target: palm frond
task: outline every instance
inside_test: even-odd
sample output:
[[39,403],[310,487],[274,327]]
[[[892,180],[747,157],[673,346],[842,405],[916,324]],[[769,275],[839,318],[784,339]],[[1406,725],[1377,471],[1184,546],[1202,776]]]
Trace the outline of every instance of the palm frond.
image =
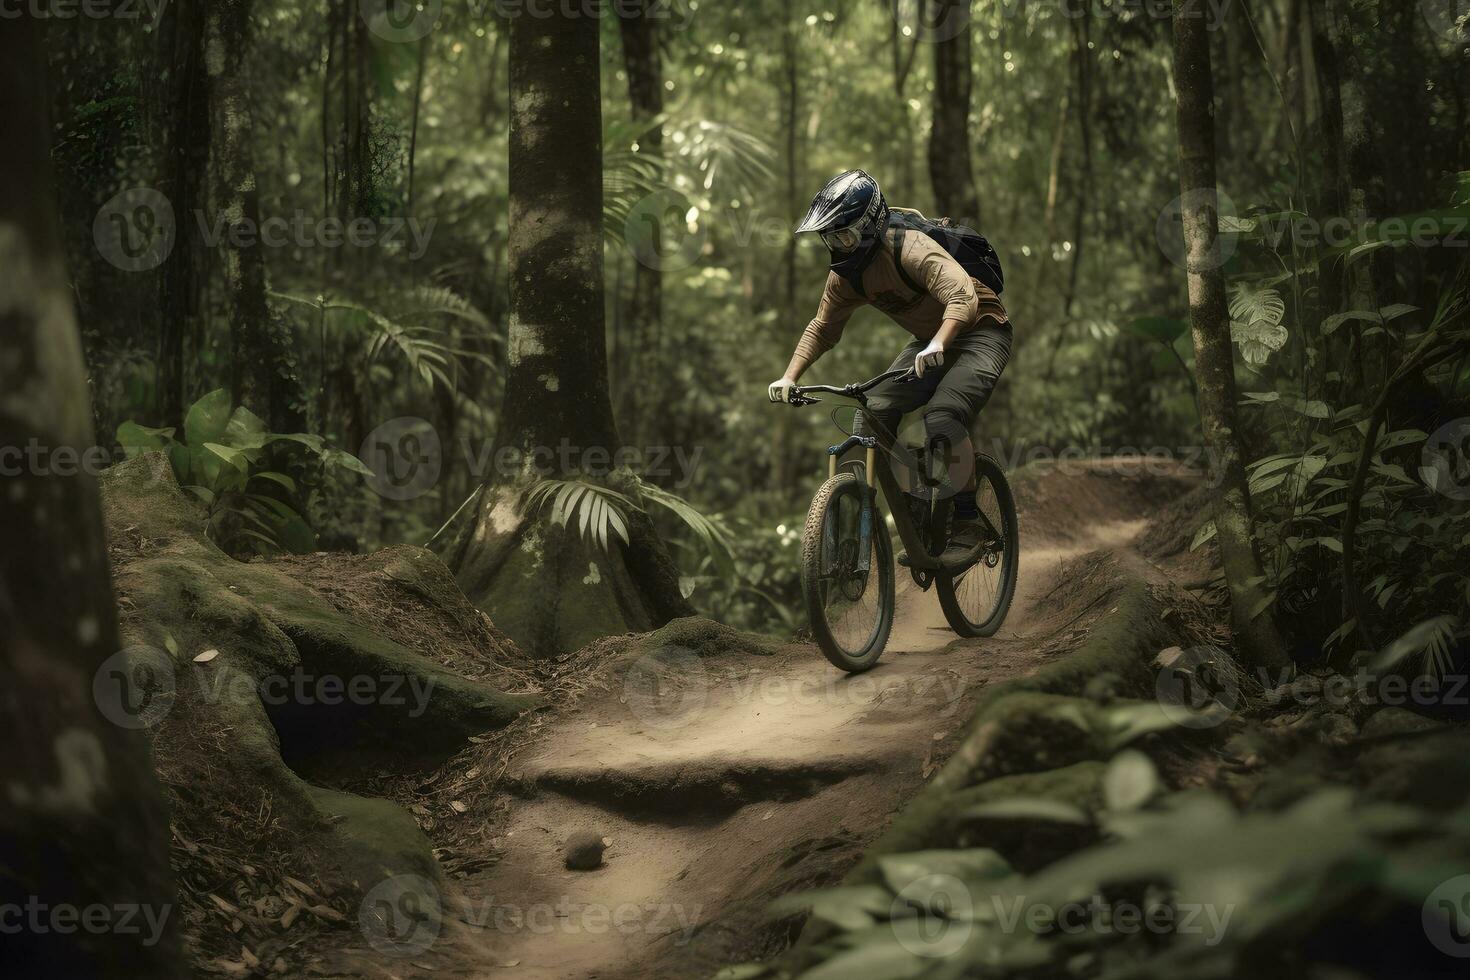
[[541,479],[527,488],[522,497],[524,510],[534,515],[549,507],[549,519],[560,526],[570,527],[575,520],[582,539],[596,543],[601,550],[607,551],[610,539],[615,534],[626,545],[629,541],[626,513],[640,508],[630,498],[614,490],[581,480]]
[[648,502],[660,506],[676,517],[697,536],[700,541],[711,554],[733,562],[732,544],[726,531],[717,523],[705,515],[681,497],[653,484],[638,480],[639,495]]
[[681,168],[708,194],[718,190],[722,198],[749,198],[755,196],[773,179],[775,155],[772,145],[760,136],[731,125],[709,120],[701,120],[688,126],[689,134],[676,156]]
[[446,287],[416,287],[391,298],[387,307],[379,308],[351,298],[321,294],[311,297],[274,290],[268,292],[276,300],[313,309],[323,316],[334,313],[350,314],[338,320],[346,325],[369,328],[363,349],[368,360],[373,362],[392,350],[405,361],[413,374],[431,388],[439,386],[451,392],[455,390],[454,363],[461,360],[483,360],[483,356],[449,345],[449,331],[425,321],[434,317],[448,317],[469,323],[483,330],[488,330],[489,320],[469,302]]

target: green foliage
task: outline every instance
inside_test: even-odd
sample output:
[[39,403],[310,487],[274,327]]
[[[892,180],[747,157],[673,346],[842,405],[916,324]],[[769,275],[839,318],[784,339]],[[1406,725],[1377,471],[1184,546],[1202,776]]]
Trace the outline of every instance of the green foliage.
[[1247,282],[1238,282],[1231,287],[1230,309],[1232,338],[1239,347],[1246,364],[1254,366],[1263,366],[1272,354],[1282,349],[1288,338],[1288,332],[1282,321],[1286,313],[1286,305],[1277,289],[1261,286],[1254,286]]
[[264,468],[270,458],[266,448],[281,441],[299,444],[314,454],[321,464],[371,476],[371,472],[357,458],[326,446],[321,437],[304,433],[286,434],[269,432],[263,420],[243,406],[232,406],[228,393],[222,388],[204,395],[187,410],[182,437],[178,437],[174,428],[151,428],[132,421],[123,422],[115,436],[129,458],[145,452],[161,451],[167,454],[179,485],[199,499],[209,512],[207,531],[212,539],[230,554],[288,552],[304,553],[316,549],[316,536],[306,520],[287,502],[300,494],[296,480],[285,473]]
[[596,543],[603,551],[608,551],[610,536],[615,535],[626,544],[629,540],[626,511],[636,506],[629,498],[608,488],[580,480],[543,479],[531,485],[524,493],[523,506],[528,513],[535,514],[550,507],[549,520],[563,526],[571,526],[575,521],[583,538]]
[[[1230,289],[1233,328],[1251,383],[1242,392],[1241,419],[1256,450],[1247,472],[1265,565],[1267,600],[1255,613],[1275,605],[1305,657],[1355,655],[1372,638],[1380,648],[1362,653],[1380,668],[1444,672],[1457,660],[1470,632],[1470,585],[1453,570],[1464,566],[1470,531],[1470,507],[1434,485],[1435,471],[1423,468],[1428,432],[1459,413],[1470,390],[1460,375],[1470,335],[1465,319],[1464,282],[1454,274],[1441,281],[1432,314],[1402,301],[1338,312],[1322,308],[1312,297],[1327,262],[1346,262],[1349,268],[1361,258],[1322,248],[1317,254],[1297,248],[1294,227],[1273,239],[1260,230],[1274,221],[1306,221],[1306,214],[1279,211],[1261,215],[1241,243],[1245,264]],[[1352,497],[1359,505],[1353,560],[1363,595],[1343,597],[1344,531]],[[1302,323],[1288,335],[1286,321]]]
[[437,385],[452,393],[456,387],[454,375],[459,362],[476,362],[492,366],[491,361],[482,354],[453,345],[448,329],[434,321],[448,319],[464,323],[478,332],[488,331],[489,325],[485,317],[468,302],[446,287],[421,287],[391,294],[387,308],[378,308],[350,299],[320,295],[309,297],[271,290],[272,298],[315,311],[319,323],[338,325],[359,341],[368,362],[374,362],[391,352],[403,360],[414,375],[430,390]]
[[[1050,801],[1008,801],[978,808],[969,817],[1032,820],[1036,825],[1090,823],[1102,840],[1029,874],[1018,870],[996,851],[985,849],[936,850],[878,858],[878,882],[806,892],[777,901],[773,915],[809,911],[829,935],[799,959],[809,965],[795,980],[824,980],[835,977],[932,978],[1032,976],[1127,977],[1236,976],[1252,970],[1285,968],[1291,954],[1322,922],[1403,908],[1416,933],[1424,897],[1454,866],[1452,857],[1470,846],[1470,811],[1442,814],[1359,800],[1347,789],[1322,789],[1280,809],[1240,813],[1228,800],[1202,789],[1161,795],[1159,776],[1148,757],[1130,750],[1115,757],[1105,776],[1105,807],[1096,815]],[[1150,942],[1118,942],[1133,929],[1109,914],[1125,904],[1141,911],[1155,934]],[[775,968],[747,964],[720,975],[728,978],[774,976]]]
[[561,480],[548,478],[538,480],[526,487],[522,497],[523,508],[530,514],[538,514],[549,509],[548,520],[567,528],[575,525],[582,537],[606,552],[613,537],[629,543],[628,517],[632,510],[647,514],[649,504],[658,507],[675,517],[713,557],[730,558],[729,538],[723,528],[677,495],[642,480],[632,473],[622,472],[619,477],[629,484],[629,493],[625,494],[582,478]]

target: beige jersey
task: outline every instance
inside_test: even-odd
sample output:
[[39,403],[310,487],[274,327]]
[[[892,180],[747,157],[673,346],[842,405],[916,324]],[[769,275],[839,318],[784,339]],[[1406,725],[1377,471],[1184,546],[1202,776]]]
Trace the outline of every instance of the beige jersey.
[[889,228],[885,242],[863,272],[864,296],[836,272],[829,272],[819,309],[798,343],[796,354],[810,363],[832,348],[840,339],[852,314],[870,303],[919,340],[931,340],[946,320],[954,319],[966,324],[961,333],[968,333],[988,320],[996,324],[1008,324],[1008,315],[999,297],[982,283],[974,279],[939,244],[925,234],[911,231],[903,236],[901,260],[911,281],[925,286],[928,292],[915,292],[906,285],[896,268],[894,250],[897,229]]

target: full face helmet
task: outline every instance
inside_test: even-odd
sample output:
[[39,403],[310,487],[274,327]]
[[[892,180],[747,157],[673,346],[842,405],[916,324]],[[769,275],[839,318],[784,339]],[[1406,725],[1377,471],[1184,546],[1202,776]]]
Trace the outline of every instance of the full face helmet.
[[862,170],[851,170],[831,179],[815,197],[806,215],[795,230],[795,234],[818,233],[835,257],[855,252],[866,242],[875,242],[878,234],[887,226],[889,210],[877,181]]

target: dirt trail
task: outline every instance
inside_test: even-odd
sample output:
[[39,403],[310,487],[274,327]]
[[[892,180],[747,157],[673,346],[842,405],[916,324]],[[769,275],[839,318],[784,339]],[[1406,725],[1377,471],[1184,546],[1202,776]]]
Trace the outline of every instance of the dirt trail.
[[[947,628],[936,598],[903,581],[892,640],[878,668],[857,678],[839,674],[812,648],[794,647],[774,657],[691,660],[685,685],[653,703],[620,688],[553,720],[511,766],[528,797],[515,803],[496,843],[506,851],[502,861],[446,897],[446,923],[436,942],[422,953],[359,970],[379,976],[594,978],[706,976],[722,963],[774,951],[783,942],[763,913],[772,897],[833,882],[957,744],[975,696],[986,684],[1025,674],[1040,665],[1067,624],[1042,594],[1052,571],[1066,559],[1094,550],[1111,550],[1130,566],[1148,567],[1128,546],[1147,524],[1142,515],[1190,486],[1183,473],[1140,479],[1137,464],[1068,464],[1021,489],[1023,557],[1016,603],[998,638],[959,642]],[[585,873],[565,870],[563,843],[587,830],[609,841],[602,868]]]

